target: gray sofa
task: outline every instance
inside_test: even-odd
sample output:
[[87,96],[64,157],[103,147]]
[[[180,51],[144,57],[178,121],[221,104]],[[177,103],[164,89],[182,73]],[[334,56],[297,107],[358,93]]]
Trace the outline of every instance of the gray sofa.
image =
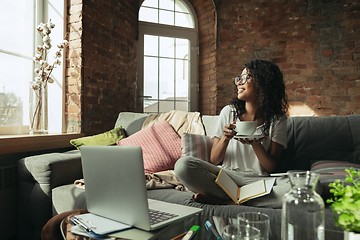
[[[19,161],[19,239],[39,239],[42,228],[51,217],[62,212],[75,209],[86,208],[84,190],[74,187],[73,181],[82,178],[82,173],[80,153],[77,149],[63,153],[51,153],[24,158]],[[353,163],[359,163],[360,151],[360,115],[350,115],[348,116],[326,117],[289,117],[287,129],[288,137],[288,147],[284,150],[276,172],[283,172],[294,169],[309,170],[313,162],[319,160],[334,160],[347,161]],[[192,193],[179,191],[174,189],[163,189],[159,190],[148,190],[148,197],[160,200],[199,207],[203,209],[202,214],[213,216],[236,217],[237,213],[247,211],[260,211],[269,215],[271,219],[271,230],[270,239],[280,239],[281,209],[258,208],[244,205],[237,206],[201,204],[191,201]],[[127,135],[131,135],[141,129],[142,124],[148,115],[139,113],[132,113],[126,112],[120,114],[114,127],[121,126],[125,129]],[[211,134],[217,116],[201,116],[207,134]],[[340,230],[334,227],[332,210],[326,207],[326,229]],[[326,231],[326,239],[336,239],[334,232]]]

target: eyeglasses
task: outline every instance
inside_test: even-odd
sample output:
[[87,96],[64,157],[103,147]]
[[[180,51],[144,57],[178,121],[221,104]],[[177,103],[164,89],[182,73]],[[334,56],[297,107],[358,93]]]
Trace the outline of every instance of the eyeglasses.
[[236,85],[240,82],[242,85],[246,83],[250,76],[249,74],[243,74],[240,76],[235,77],[235,85]]

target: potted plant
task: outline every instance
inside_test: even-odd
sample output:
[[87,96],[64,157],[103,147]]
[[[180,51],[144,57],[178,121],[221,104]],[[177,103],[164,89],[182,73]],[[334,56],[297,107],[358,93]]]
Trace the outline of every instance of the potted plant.
[[337,179],[335,182],[329,184],[329,187],[331,187],[330,192],[334,194],[334,198],[328,199],[327,202],[331,204],[330,208],[338,215],[338,217],[334,217],[335,221],[335,226],[340,226],[344,231],[344,240],[356,239],[360,239],[360,184],[359,180],[360,174],[360,170],[356,171],[352,166],[350,169],[344,169],[348,174],[346,175],[345,182],[349,184],[346,184]]

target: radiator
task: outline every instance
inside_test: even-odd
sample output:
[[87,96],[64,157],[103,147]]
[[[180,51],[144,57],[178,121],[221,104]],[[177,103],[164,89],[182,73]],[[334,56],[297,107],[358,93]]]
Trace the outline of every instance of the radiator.
[[1,235],[1,239],[6,239],[15,236],[17,232],[17,215],[18,217],[17,209],[17,205],[18,201],[17,197],[18,185],[18,168],[16,164],[12,166],[0,167],[0,216]]

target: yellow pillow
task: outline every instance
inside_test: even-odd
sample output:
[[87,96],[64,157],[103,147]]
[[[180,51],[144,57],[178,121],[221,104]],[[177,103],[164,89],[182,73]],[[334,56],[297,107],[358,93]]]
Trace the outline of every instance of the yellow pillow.
[[121,125],[119,127],[103,133],[91,136],[74,139],[70,140],[70,143],[78,149],[80,150],[80,146],[84,145],[97,146],[103,146],[114,145],[118,141],[125,137],[125,134],[123,129]]

